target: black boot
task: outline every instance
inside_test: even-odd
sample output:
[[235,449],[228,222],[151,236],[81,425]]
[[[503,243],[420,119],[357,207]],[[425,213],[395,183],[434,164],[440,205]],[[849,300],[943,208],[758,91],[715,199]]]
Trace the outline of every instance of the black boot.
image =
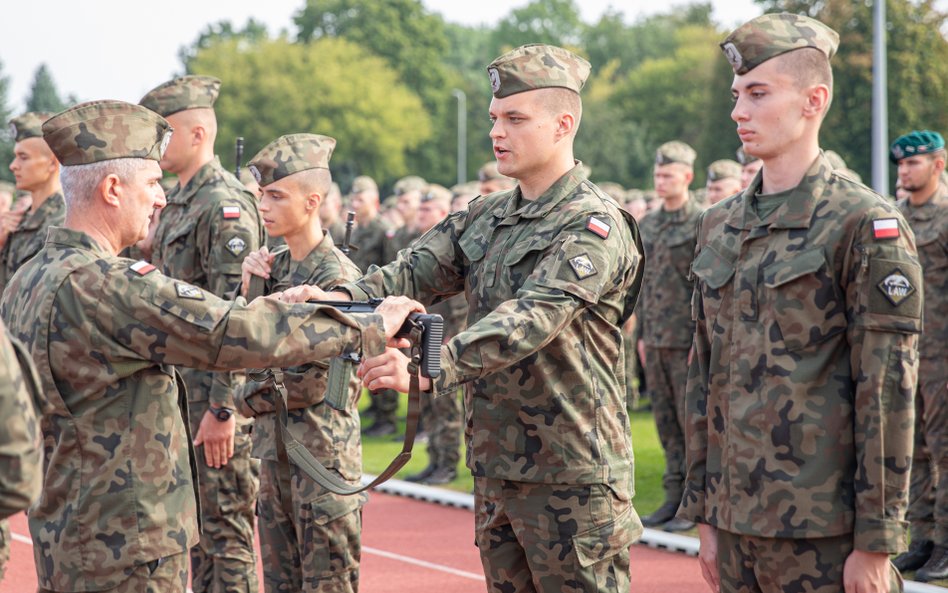
[[451,483],[457,476],[457,470],[453,467],[440,467],[435,470],[427,477],[420,482],[429,485],[441,485]]
[[694,522],[677,517],[675,517],[662,526],[662,529],[667,532],[678,532],[687,531],[695,527]]
[[935,545],[930,557],[923,567],[918,570],[915,574],[915,580],[922,582],[926,582],[948,578],[948,547],[941,545]]
[[668,522],[674,518],[680,503],[673,501],[665,501],[656,511],[651,514],[640,518],[644,527],[658,527]]
[[409,482],[422,482],[430,476],[436,471],[437,467],[435,464],[431,463],[420,472],[406,477],[405,480]]
[[917,539],[913,539],[909,547],[908,551],[899,555],[893,560],[893,565],[901,572],[914,571],[924,566],[931,556],[934,544],[931,540]]
[[394,434],[397,432],[397,426],[393,422],[385,420],[377,420],[374,424],[363,431],[364,435],[369,437],[386,436]]

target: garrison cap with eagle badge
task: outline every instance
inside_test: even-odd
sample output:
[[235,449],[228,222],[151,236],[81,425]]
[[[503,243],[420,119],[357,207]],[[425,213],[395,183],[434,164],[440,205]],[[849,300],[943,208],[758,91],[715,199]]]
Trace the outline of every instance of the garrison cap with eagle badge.
[[734,30],[720,45],[734,72],[739,75],[744,75],[768,60],[791,51],[804,48],[813,48],[823,52],[829,60],[834,56],[839,44],[839,35],[832,29],[817,20],[801,15],[786,13],[773,13],[763,15],[751,20]]
[[556,46],[541,44],[528,44],[510,51],[495,59],[487,68],[493,97],[500,98],[527,91],[544,88],[564,88],[579,93],[583,87],[591,71],[591,66],[589,62],[567,50]]

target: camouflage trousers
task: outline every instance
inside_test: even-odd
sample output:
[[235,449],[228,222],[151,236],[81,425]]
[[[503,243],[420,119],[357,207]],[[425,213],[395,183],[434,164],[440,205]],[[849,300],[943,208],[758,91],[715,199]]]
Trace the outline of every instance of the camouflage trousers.
[[[843,577],[844,563],[853,549],[853,534],[825,538],[795,539],[765,538],[736,534],[718,529],[717,533],[718,549],[718,564],[721,593],[840,593],[844,592]],[[893,565],[891,569],[890,593],[902,592],[902,578]]]
[[0,583],[3,579],[5,574],[5,568],[10,556],[10,544],[11,536],[8,521],[5,519],[0,521]]
[[[252,444],[249,436],[238,424],[233,457],[222,468],[212,468],[206,464],[202,445],[196,448],[199,481],[198,488],[201,507],[202,531],[199,543],[190,550],[193,593],[257,593],[258,587],[255,565],[254,542],[254,505],[257,493],[257,464],[250,456]],[[195,430],[209,405],[205,402],[190,402],[191,427]]]
[[488,589],[491,593],[506,591],[521,593],[628,592],[630,588],[629,548],[642,532],[642,526],[631,502],[631,483],[613,486],[601,484],[569,485],[530,483],[475,477],[475,540],[480,552]]
[[395,390],[386,389],[375,392],[369,392],[369,396],[371,401],[371,406],[374,410],[375,418],[374,422],[386,421],[396,423],[399,400],[399,392]]
[[262,460],[261,465],[260,493],[257,503],[258,527],[266,593],[355,593],[358,589],[359,567],[361,551],[361,508],[367,498],[365,494],[350,496],[339,496],[326,491],[306,477],[293,465],[290,469],[290,502],[293,516],[287,516],[282,505],[278,461]]
[[462,412],[460,399],[457,394],[453,396],[447,395],[433,398],[431,392],[421,392],[422,410],[421,415],[424,419],[428,436],[427,450],[429,458],[429,463],[437,467],[456,467],[460,458],[460,447],[462,424]]
[[[188,564],[187,554],[183,553],[165,557],[143,565],[136,566],[128,578],[116,587],[104,590],[100,593],[183,593],[187,590]],[[41,587],[37,589],[37,593],[55,593],[52,591]]]
[[640,393],[638,383],[638,368],[639,364],[636,343],[637,339],[634,333],[631,335],[623,335],[623,344],[625,351],[625,356],[626,396],[627,400],[626,405],[628,411],[632,411],[638,408],[640,397]]
[[916,393],[915,436],[911,474],[910,501],[906,519],[910,522],[912,538],[930,540],[940,545],[948,545],[948,385],[948,371],[945,366],[945,361],[921,357],[919,364],[919,382]]
[[646,357],[645,372],[652,403],[652,409],[660,442],[664,450],[666,465],[663,477],[663,487],[666,501],[680,501],[683,494],[683,486],[685,471],[685,391],[688,372],[688,349],[658,348],[646,346]]

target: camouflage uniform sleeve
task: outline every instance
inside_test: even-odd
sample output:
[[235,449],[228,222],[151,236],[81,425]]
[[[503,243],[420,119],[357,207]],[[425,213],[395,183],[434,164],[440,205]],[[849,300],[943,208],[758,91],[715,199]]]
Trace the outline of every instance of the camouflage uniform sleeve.
[[[710,341],[706,328],[700,280],[694,284],[692,299],[691,315],[695,328],[685,396],[686,468],[684,491],[678,515],[688,520],[699,523],[708,523],[705,514],[705,495],[706,459],[708,444],[708,425],[707,402],[708,398],[711,348]],[[698,220],[698,241],[695,252],[695,260],[701,249],[701,227],[704,217],[703,213]]]
[[847,337],[851,348],[851,364],[854,395],[856,464],[854,477],[855,505],[854,545],[856,549],[872,552],[896,553],[904,549],[906,523],[904,517],[908,502],[909,480],[913,444],[914,410],[913,395],[918,376],[917,335],[921,330],[922,304],[922,275],[911,230],[901,216],[885,213],[881,218],[898,220],[899,237],[882,239],[874,238],[874,220],[865,220],[852,250],[847,267],[849,275],[846,291],[847,313],[850,320]]
[[309,304],[288,305],[269,299],[259,299],[248,305],[241,297],[235,301],[225,301],[196,287],[165,277],[155,269],[140,276],[123,261],[103,275],[96,270],[72,274],[58,299],[61,303],[74,303],[77,309],[89,311],[100,338],[92,346],[111,361],[146,361],[211,370],[231,370],[299,365],[314,360],[323,360],[344,352],[365,352],[368,356],[384,351],[385,340],[381,317],[375,314],[345,315],[333,308]]
[[31,366],[21,369],[13,347],[6,335],[6,331],[0,324],[0,419],[0,498],[0,520],[25,509],[39,497],[42,481],[42,451],[40,443],[40,432],[32,395],[27,388],[26,381],[33,380],[32,386],[39,383]]

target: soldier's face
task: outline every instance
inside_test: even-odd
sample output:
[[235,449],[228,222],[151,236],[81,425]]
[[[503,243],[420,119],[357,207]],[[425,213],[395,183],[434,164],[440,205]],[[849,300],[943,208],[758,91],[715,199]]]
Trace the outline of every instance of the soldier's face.
[[712,205],[717,203],[726,198],[736,193],[741,189],[739,180],[732,178],[728,178],[715,181],[708,181],[706,186],[708,202]]
[[763,167],[763,161],[756,160],[743,166],[741,176],[741,189],[744,189],[750,185],[757,173]]
[[193,136],[189,121],[182,111],[166,117],[167,121],[171,124],[174,130],[165,152],[162,157],[160,163],[160,169],[176,174],[184,170],[191,161],[193,150]]
[[415,189],[411,191],[405,192],[398,196],[396,204],[396,208],[403,219],[407,221],[414,220],[420,204],[421,193]]
[[557,118],[543,103],[539,91],[527,91],[501,98],[493,98],[490,104],[489,115],[493,124],[490,135],[499,172],[504,175],[518,179],[528,178],[533,174],[542,170],[553,158],[557,142],[560,138],[557,132]]
[[14,149],[14,158],[9,167],[15,178],[16,188],[25,191],[32,191],[42,188],[54,175],[58,174],[58,165],[54,156],[43,138],[25,138],[16,143]]
[[656,165],[653,172],[653,177],[656,193],[658,197],[664,199],[680,197],[687,192],[690,182],[693,177],[693,173],[691,169],[680,163],[671,163],[663,165]]
[[734,102],[731,118],[737,123],[737,132],[746,153],[764,160],[776,157],[801,140],[806,132],[808,119],[804,117],[808,95],[792,77],[779,69],[780,56],[769,60],[743,75],[735,75],[731,89]]
[[418,209],[417,220],[417,227],[418,231],[424,233],[431,229],[448,215],[448,211],[435,200],[431,200],[421,204]]
[[930,155],[918,155],[901,159],[898,164],[898,175],[901,188],[909,192],[915,192],[923,190],[936,182],[944,165],[937,167],[938,160]]
[[258,206],[264,226],[270,236],[279,237],[293,234],[304,226],[309,224],[313,215],[318,215],[318,202],[315,208],[307,208],[307,198],[299,189],[291,176],[287,176],[262,188],[262,194]]
[[128,236],[124,238],[123,246],[130,246],[148,237],[149,226],[157,211],[166,205],[165,195],[160,183],[162,176],[162,171],[158,163],[152,160],[144,160],[142,166],[134,173],[130,179],[123,181],[124,190],[122,203],[124,208],[123,215],[128,222]]

